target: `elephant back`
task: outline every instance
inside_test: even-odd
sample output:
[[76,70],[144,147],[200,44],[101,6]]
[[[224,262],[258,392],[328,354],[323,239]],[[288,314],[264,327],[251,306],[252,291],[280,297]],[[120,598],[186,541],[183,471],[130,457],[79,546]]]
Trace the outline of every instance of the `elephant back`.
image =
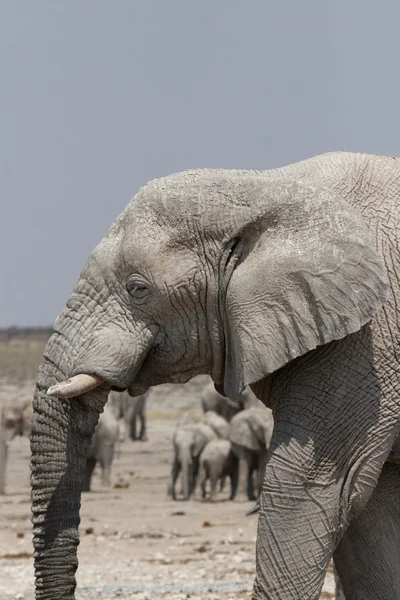
[[218,438],[223,439],[228,439],[229,433],[229,423],[220,415],[213,411],[207,411],[204,416],[204,422],[211,427],[214,431]]
[[245,448],[252,451],[260,451],[266,448],[270,440],[270,432],[272,432],[271,424],[271,418],[266,410],[253,407],[242,411],[233,417],[230,425],[229,440],[234,444]]
[[231,443],[237,446],[245,448],[251,451],[260,451],[260,444],[252,429],[248,418],[247,411],[244,410],[234,416],[230,424],[229,439]]
[[218,439],[209,441],[201,454],[200,459],[201,463],[209,461],[211,462],[216,461],[219,459],[222,464],[228,459],[229,454],[231,450],[231,444],[228,440]]
[[204,423],[198,423],[193,426],[194,438],[194,445],[193,456],[199,456],[209,441],[213,440],[218,439],[216,434],[212,428],[208,425]]

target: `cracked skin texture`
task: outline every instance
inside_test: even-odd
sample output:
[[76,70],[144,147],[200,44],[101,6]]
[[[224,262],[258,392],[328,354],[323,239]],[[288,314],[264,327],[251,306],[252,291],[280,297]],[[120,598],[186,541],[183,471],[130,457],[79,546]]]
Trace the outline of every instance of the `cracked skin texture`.
[[[399,228],[400,164],[398,159],[361,154],[331,153],[280,169],[265,171],[194,170],[156,180],[141,188],[89,258],[48,343],[37,378],[31,439],[32,457],[32,499],[37,599],[70,600],[74,598],[80,498],[86,451],[110,388],[127,389],[135,396],[145,392],[149,385],[185,381],[200,373],[210,373],[219,388],[235,400],[247,384],[273,409],[275,424],[260,502],[254,599],[315,600],[319,596],[328,562],[333,555],[347,600],[395,600],[400,598],[399,536],[400,468],[386,459],[398,456],[399,413]],[[105,385],[68,402],[45,396],[48,387],[81,372],[101,376]]]

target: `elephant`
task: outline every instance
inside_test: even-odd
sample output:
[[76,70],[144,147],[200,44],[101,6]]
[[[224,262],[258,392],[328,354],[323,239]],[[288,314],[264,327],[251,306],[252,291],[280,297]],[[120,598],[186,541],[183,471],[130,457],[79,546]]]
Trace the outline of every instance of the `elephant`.
[[398,359],[400,288],[400,159],[359,153],[333,152],[268,171],[213,169],[191,170],[157,179],[141,187],[89,257],[47,343],[36,381],[31,439],[32,511],[36,598],[73,599],[76,581],[79,511],[86,452],[110,389],[127,390],[134,396],[145,393],[149,387],[165,383],[182,383],[200,374],[209,374],[219,392],[236,401],[247,385],[273,412],[274,426],[260,500],[253,599],[318,599],[330,559],[334,560],[347,600],[396,600],[400,589],[400,539],[397,533],[400,520],[400,457],[396,440],[400,432],[400,372]]
[[211,440],[205,447],[200,457],[199,479],[203,498],[206,498],[206,483],[209,479],[211,485],[210,498],[211,500],[215,499],[218,481],[229,476],[231,484],[231,489],[230,500],[234,500],[237,492],[239,465],[239,461],[236,455],[232,452],[231,443],[226,439]]
[[239,398],[235,401],[220,394],[215,388],[213,382],[212,382],[204,388],[201,401],[204,412],[212,411],[217,413],[222,416],[225,420],[229,422],[235,414],[244,409],[249,408],[254,405],[257,406],[262,403],[255,397],[250,388],[246,388],[240,395]]
[[232,445],[232,452],[236,455],[237,459],[245,462],[247,466],[247,495],[249,500],[256,501],[256,496],[254,490],[253,476],[255,471],[257,474],[257,494],[260,495],[269,445],[271,440],[273,428],[273,420],[271,412],[263,409],[253,407],[241,411],[234,416],[230,422],[229,435],[229,439]]
[[30,432],[30,424],[32,413],[32,404],[29,400],[28,402],[14,403],[11,405],[6,404],[0,408],[0,495],[5,494],[6,486],[7,459],[8,455],[8,444],[17,436],[29,436]]
[[[126,423],[129,429],[129,436],[132,441],[140,440],[141,441],[147,441],[146,428],[146,402],[149,392],[133,397],[126,391],[121,392],[111,391],[109,395],[109,401],[113,409],[115,415],[118,420],[123,419],[124,424]],[[137,419],[139,419],[141,424],[139,435],[137,435]]]
[[119,428],[117,420],[111,407],[107,404],[100,418],[92,438],[92,442],[87,454],[86,467],[84,475],[82,491],[88,492],[91,491],[91,480],[96,464],[99,463],[101,468],[101,477],[102,485],[106,487],[111,487],[111,469],[119,436]]
[[178,476],[182,471],[182,482],[183,500],[188,500],[195,490],[199,467],[199,461],[202,451],[211,440],[217,439],[217,435],[211,427],[201,422],[178,425],[174,433],[173,440],[174,453],[169,490],[172,496],[173,500],[177,500],[175,487]]

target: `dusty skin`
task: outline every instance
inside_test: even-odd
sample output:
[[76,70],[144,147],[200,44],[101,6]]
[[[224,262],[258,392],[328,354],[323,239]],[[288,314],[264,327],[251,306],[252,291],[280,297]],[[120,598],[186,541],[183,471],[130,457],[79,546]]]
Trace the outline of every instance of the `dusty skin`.
[[[187,599],[230,600],[249,599],[254,578],[257,517],[246,518],[245,513],[252,506],[240,492],[235,502],[227,502],[229,488],[213,503],[200,501],[198,489],[194,500],[187,502],[172,502],[166,494],[172,454],[172,431],[179,412],[183,409],[201,405],[197,395],[185,393],[185,386],[162,386],[149,400],[148,442],[124,441],[113,466],[113,489],[101,490],[99,471],[95,472],[92,493],[83,494],[77,598],[125,598],[141,600],[180,600]],[[10,446],[7,494],[0,497],[0,599],[34,600],[30,511],[29,464],[29,440],[18,437]],[[333,599],[333,576],[329,571],[321,599]],[[200,388],[204,378],[196,378]]]

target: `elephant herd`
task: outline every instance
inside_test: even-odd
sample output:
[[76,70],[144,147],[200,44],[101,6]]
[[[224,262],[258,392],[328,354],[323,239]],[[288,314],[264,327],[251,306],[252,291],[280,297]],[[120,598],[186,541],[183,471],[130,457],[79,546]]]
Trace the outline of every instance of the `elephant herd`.
[[[256,488],[260,492],[266,454],[272,432],[272,413],[254,395],[248,387],[237,401],[233,401],[219,394],[212,383],[203,390],[201,398],[201,409],[188,411],[181,416],[173,435],[173,459],[170,482],[168,488],[169,495],[176,501],[180,495],[184,500],[189,500],[199,479],[203,499],[207,496],[206,485],[209,480],[211,487],[211,499],[216,498],[217,484],[221,480],[221,490],[224,486],[225,478],[229,477],[231,485],[230,500],[235,498],[238,485],[239,467],[241,463],[247,468],[247,495],[249,500],[256,500],[253,474],[257,473]],[[147,441],[146,402],[149,392],[133,398],[127,391],[121,392],[111,391],[94,433],[87,455],[82,491],[90,491],[92,476],[96,465],[100,465],[102,486],[111,486],[111,468],[120,444],[125,438],[127,432],[131,440]],[[31,401],[2,406],[0,413],[0,494],[4,494],[6,487],[7,446],[18,435],[29,436],[32,411]],[[180,494],[176,494],[176,483],[181,473],[181,485]]]
[[[202,409],[189,410],[180,417],[173,435],[173,459],[168,493],[176,501],[179,495],[187,501],[193,493],[199,480],[203,499],[207,496],[206,485],[209,480],[211,487],[211,499],[216,498],[218,481],[224,487],[226,476],[230,479],[231,488],[230,499],[234,499],[237,492],[239,476],[239,465],[243,464],[247,470],[247,495],[249,500],[255,500],[260,492],[269,443],[271,438],[273,422],[271,412],[254,395],[250,389],[246,389],[238,401],[233,401],[219,394],[212,383],[204,389],[201,399]],[[111,486],[111,467],[118,445],[125,438],[125,429],[129,430],[129,437],[133,440],[147,441],[146,428],[146,402],[149,392],[133,398],[127,391],[120,393],[112,390],[96,428],[87,455],[83,486],[83,491],[90,491],[92,475],[96,464],[100,464],[102,485]],[[181,474],[181,484],[180,495],[176,491],[176,485],[179,474]],[[140,432],[137,436],[137,419],[140,419]],[[254,474],[257,474],[256,482],[257,496],[254,489]]]
[[181,417],[174,431],[173,440],[174,455],[171,473],[171,479],[168,490],[174,500],[178,499],[176,483],[181,472],[181,495],[183,500],[188,500],[194,491],[199,480],[203,499],[207,497],[207,482],[210,481],[210,498],[215,499],[218,489],[218,481],[224,487],[226,477],[230,478],[230,499],[234,500],[237,493],[239,477],[239,467],[241,463],[247,467],[247,495],[249,500],[256,500],[254,488],[254,474],[257,473],[257,497],[260,493],[268,449],[272,433],[273,423],[271,412],[247,388],[238,401],[234,402],[218,393],[211,383],[204,391],[202,399],[203,411],[189,411]]

